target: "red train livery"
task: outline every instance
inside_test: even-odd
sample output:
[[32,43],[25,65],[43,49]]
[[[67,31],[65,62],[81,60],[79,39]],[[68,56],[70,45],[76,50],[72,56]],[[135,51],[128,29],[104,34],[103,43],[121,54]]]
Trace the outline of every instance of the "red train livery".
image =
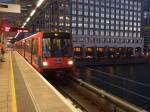
[[31,63],[34,68],[41,73],[45,72],[46,71],[51,71],[62,72],[60,71],[72,72],[74,67],[74,63],[72,59],[72,41],[71,36],[69,33],[61,32],[57,32],[45,33],[39,32],[26,38],[16,42],[15,45],[15,49],[30,63]]

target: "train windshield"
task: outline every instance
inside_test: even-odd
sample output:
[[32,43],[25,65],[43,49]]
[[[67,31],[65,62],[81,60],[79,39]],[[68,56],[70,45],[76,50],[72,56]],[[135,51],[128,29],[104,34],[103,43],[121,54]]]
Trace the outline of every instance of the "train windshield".
[[71,56],[71,39],[65,38],[67,39],[63,38],[43,38],[43,57],[48,57],[55,56],[53,57],[67,56]]

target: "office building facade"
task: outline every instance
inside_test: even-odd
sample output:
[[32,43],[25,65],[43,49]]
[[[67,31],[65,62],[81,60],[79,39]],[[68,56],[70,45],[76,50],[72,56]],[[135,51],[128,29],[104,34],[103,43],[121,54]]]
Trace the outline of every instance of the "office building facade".
[[124,49],[132,49],[134,55],[137,48],[142,49],[143,49],[144,40],[141,36],[142,11],[142,0],[52,0],[49,4],[34,21],[34,27],[40,29],[40,30],[61,31],[71,32],[73,37],[73,46],[78,48],[82,48],[83,52],[84,52],[83,55],[86,55],[86,48],[92,48],[95,52],[98,48],[102,48],[105,50],[110,48],[117,49],[119,48]]
[[144,38],[144,47],[148,50],[150,47],[150,0],[144,0],[144,4],[143,7],[144,5],[143,9],[144,11],[144,15],[143,24],[144,22],[143,26],[143,30],[142,33],[143,31],[142,35]]

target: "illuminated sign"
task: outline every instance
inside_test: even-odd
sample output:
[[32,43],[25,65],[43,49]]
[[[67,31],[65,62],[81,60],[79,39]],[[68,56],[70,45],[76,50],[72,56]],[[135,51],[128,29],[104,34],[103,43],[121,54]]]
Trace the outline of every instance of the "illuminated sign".
[[28,32],[30,31],[26,28],[22,28],[14,27],[10,27],[10,32],[20,32],[18,33],[23,32]]
[[10,27],[8,26],[4,26],[6,27],[2,27],[1,30],[1,31],[8,32],[10,31]]
[[4,27],[4,31],[7,32],[11,31],[10,30],[10,27],[8,26],[6,27]]
[[1,31],[6,32],[20,32],[18,33],[23,32],[28,32],[30,31],[26,28],[20,28],[14,27],[4,26],[6,27],[2,27],[1,30]]

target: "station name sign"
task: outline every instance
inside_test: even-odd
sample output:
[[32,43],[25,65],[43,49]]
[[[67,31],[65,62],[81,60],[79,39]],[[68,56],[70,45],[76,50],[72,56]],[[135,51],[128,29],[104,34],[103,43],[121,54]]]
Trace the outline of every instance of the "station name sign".
[[0,3],[0,12],[7,13],[20,13],[21,11],[20,5],[16,4],[10,4]]
[[24,32],[28,32],[30,31],[26,28],[13,27],[5,26],[6,27],[2,27],[1,30],[1,31],[6,32],[19,32],[17,33]]

